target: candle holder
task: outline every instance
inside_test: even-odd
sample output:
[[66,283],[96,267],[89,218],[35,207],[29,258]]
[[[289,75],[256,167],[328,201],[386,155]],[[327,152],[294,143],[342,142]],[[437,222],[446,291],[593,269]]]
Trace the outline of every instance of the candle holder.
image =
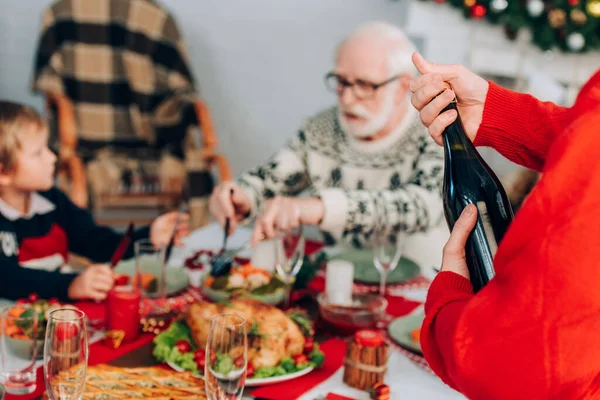
[[140,308],[141,294],[137,287],[127,282],[124,284],[115,286],[108,292],[106,304],[107,310],[107,337],[108,341],[113,348],[119,347],[122,342],[126,343],[136,339],[139,333],[140,327]]

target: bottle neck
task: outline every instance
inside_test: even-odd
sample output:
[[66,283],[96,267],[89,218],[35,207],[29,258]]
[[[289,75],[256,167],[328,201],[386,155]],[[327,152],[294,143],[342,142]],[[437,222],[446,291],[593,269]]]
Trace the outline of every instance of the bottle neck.
[[[455,121],[448,126],[444,132],[444,146],[445,152],[462,153],[470,155],[476,153],[474,145],[467,136],[459,114]],[[443,109],[441,113],[452,109],[458,112],[457,105],[453,102]]]

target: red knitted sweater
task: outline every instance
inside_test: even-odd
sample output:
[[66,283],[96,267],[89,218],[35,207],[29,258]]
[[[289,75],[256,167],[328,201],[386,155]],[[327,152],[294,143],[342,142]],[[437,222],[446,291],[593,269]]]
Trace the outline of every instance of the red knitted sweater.
[[472,399],[600,399],[600,71],[583,87],[573,108],[565,108],[539,101],[528,95],[514,93],[491,83],[486,100],[482,124],[476,137],[475,145],[492,147],[514,162],[543,172],[543,177],[520,210],[504,238],[495,257],[496,277],[475,296],[468,280],[452,272],[441,272],[432,283],[425,307],[426,315],[421,336],[423,351],[431,367],[446,383]]

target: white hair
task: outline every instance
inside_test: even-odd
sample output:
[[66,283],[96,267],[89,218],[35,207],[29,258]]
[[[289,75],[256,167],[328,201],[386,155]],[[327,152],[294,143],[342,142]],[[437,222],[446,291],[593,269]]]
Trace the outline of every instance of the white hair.
[[389,49],[389,53],[390,77],[401,74],[407,73],[412,76],[416,76],[416,69],[412,62],[411,56],[417,49],[401,29],[390,23],[382,21],[372,21],[361,25],[348,35],[339,45],[336,54],[345,43],[350,40],[360,38],[375,42],[383,42]]

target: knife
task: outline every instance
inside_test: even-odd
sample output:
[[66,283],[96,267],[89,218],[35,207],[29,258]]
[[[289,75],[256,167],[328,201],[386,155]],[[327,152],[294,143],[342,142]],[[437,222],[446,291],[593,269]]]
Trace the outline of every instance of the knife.
[[184,185],[182,189],[182,196],[178,212],[173,229],[169,242],[166,247],[164,257],[164,264],[166,264],[170,257],[174,244],[181,215],[187,212],[189,207],[189,199],[190,195],[188,186]]
[[120,261],[122,259],[128,248],[132,238],[134,227],[133,222],[130,222],[128,226],[127,230],[119,245],[113,254],[110,263],[110,268],[113,269]]

